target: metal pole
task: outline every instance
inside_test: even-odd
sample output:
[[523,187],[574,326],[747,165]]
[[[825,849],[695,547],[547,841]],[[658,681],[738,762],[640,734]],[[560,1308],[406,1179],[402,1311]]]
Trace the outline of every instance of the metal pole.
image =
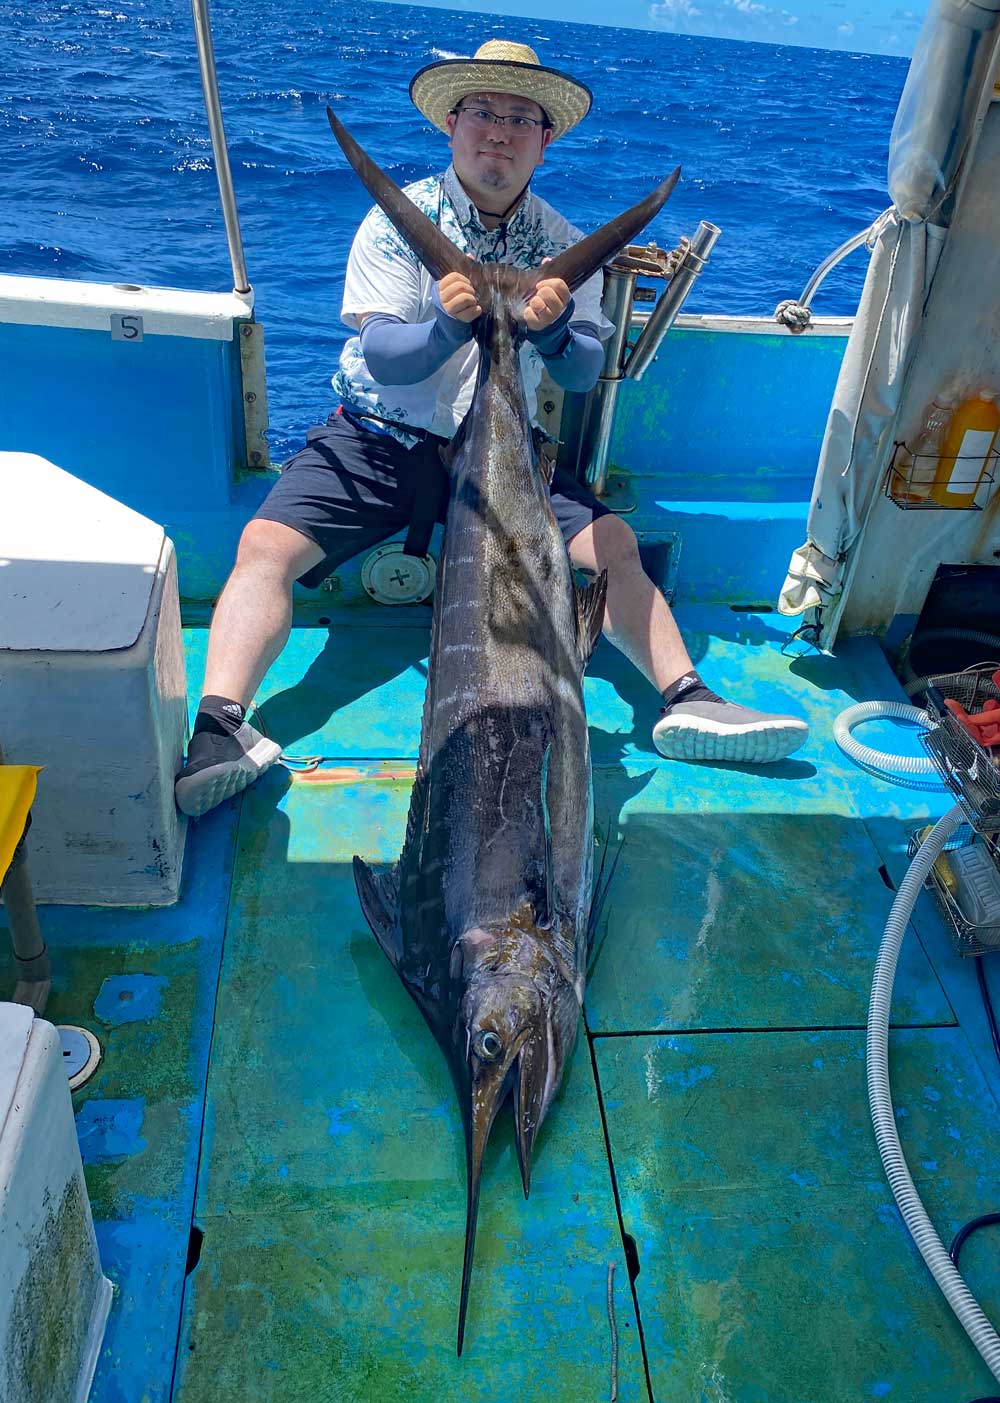
[[624,367],[624,377],[639,381],[652,362],[666,333],[672,325],[695,280],[700,274],[721,232],[715,225],[702,221],[679,265],[660,298]]
[[808,308],[816,291],[824,279],[841,260],[867,241],[871,233],[872,226],[868,226],[862,231],[848,240],[828,256],[813,273],[798,301],[798,305]]
[[606,492],[607,461],[618,389],[623,378],[622,362],[630,326],[633,294],[637,275],[635,271],[619,269],[613,263],[604,269],[605,284],[601,308],[616,329],[606,343],[604,364],[597,384],[592,392],[583,434],[581,457],[584,464],[586,483],[596,495],[601,496]]
[[232,183],[218,87],[207,0],[192,0],[192,9],[204,97],[234,281],[234,292],[245,296],[251,291],[245,264],[234,191]]

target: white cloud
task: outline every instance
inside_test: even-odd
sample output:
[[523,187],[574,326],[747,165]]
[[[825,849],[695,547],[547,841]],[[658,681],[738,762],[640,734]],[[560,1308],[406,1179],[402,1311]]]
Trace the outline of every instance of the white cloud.
[[845,36],[849,36],[853,34],[855,30],[854,24],[850,22],[844,22],[837,27],[837,33]]
[[650,6],[649,15],[653,21],[671,21],[680,17],[687,18],[694,18],[701,15],[701,11],[695,7],[691,0],[659,0]]

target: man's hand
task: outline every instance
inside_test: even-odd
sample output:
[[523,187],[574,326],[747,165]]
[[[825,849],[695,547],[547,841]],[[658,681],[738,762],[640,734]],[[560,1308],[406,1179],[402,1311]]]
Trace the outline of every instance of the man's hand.
[[465,323],[470,323],[480,316],[482,310],[477,300],[475,290],[470,280],[461,273],[452,272],[445,275],[438,284],[438,293],[443,310],[448,316]]
[[[556,321],[569,304],[571,295],[568,287],[564,280],[558,279],[541,279],[535,286],[525,303],[524,320],[529,330],[537,332],[542,331]],[[551,259],[543,259],[543,266]]]

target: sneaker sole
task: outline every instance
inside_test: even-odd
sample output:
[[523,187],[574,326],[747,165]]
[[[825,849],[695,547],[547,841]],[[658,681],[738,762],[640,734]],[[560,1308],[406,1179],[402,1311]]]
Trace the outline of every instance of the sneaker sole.
[[198,817],[246,788],[280,756],[281,748],[276,742],[264,737],[239,760],[229,761],[205,768],[186,778],[179,779],[175,784],[175,800],[179,809],[189,817]]
[[792,724],[782,721],[751,724],[741,728],[715,726],[709,721],[678,720],[674,723],[662,722],[654,729],[653,738],[657,751],[666,758],[685,760],[707,760],[761,764],[773,763],[782,760],[799,748],[809,735],[806,724]]

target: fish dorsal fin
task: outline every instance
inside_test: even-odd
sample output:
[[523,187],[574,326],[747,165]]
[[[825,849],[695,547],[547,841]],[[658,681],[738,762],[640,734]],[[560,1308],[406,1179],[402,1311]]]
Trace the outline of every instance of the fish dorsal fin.
[[607,582],[607,571],[603,570],[593,582],[585,586],[575,585],[575,593],[578,648],[583,666],[586,667],[602,630],[604,616]]
[[366,919],[381,948],[394,967],[398,965],[401,952],[399,944],[397,912],[399,896],[399,883],[398,872],[395,868],[383,873],[375,873],[357,854],[353,860],[354,875],[360,903]]
[[366,154],[328,106],[327,116],[335,137],[349,162],[373,198],[434,279],[439,280],[448,272],[460,272],[471,278],[479,273],[479,264],[460,251],[440,230]]

